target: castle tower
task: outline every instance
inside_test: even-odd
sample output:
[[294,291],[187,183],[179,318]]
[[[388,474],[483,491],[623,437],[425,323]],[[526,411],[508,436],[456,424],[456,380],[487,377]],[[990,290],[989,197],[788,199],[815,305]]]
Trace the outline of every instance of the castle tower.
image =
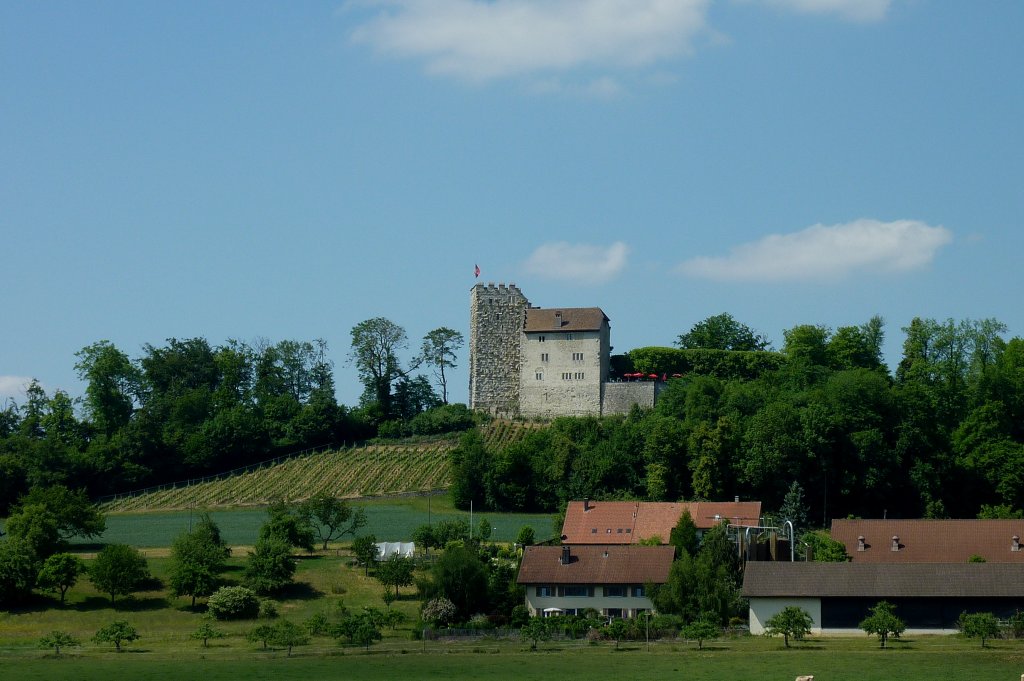
[[498,415],[515,416],[519,413],[520,386],[522,357],[521,348],[526,312],[530,302],[514,284],[476,284],[471,290],[469,361],[469,407]]

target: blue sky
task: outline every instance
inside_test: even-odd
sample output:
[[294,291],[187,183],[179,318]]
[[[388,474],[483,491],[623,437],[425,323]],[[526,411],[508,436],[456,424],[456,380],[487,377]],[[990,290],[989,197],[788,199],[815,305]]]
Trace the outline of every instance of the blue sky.
[[[666,344],[707,316],[728,312],[781,346],[783,330],[805,323],[839,327],[885,318],[887,359],[898,362],[905,327],[912,318],[1000,319],[1014,336],[1024,335],[1021,264],[1024,191],[1023,3],[1013,1],[863,0],[312,0],[305,2],[45,2],[0,4],[0,396],[21,400],[26,379],[81,396],[74,352],[107,338],[133,358],[168,338],[328,340],[342,403],[355,404],[361,389],[347,357],[353,325],[383,315],[407,329],[411,356],[428,330],[445,325],[466,333],[474,263],[481,267],[480,282],[516,282],[535,306],[600,306],[611,319],[615,351]],[[465,350],[450,385],[453,400],[466,399]]]

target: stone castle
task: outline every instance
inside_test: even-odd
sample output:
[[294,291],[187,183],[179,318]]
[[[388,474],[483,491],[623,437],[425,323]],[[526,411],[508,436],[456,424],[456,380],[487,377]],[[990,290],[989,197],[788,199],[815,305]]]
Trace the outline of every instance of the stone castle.
[[476,284],[471,290],[470,313],[469,407],[499,416],[553,418],[559,416],[626,414],[634,404],[653,406],[659,385],[655,382],[621,382],[609,380],[610,354],[610,320],[600,308],[541,308],[532,306],[515,284]]

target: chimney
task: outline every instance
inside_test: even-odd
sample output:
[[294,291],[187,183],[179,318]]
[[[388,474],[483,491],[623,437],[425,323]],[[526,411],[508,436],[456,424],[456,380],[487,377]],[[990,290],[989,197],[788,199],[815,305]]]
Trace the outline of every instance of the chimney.
[[1015,552],[1019,552],[1021,550],[1020,545],[1020,538],[1017,534],[1012,537],[1011,551]]
[[562,546],[562,553],[560,561],[560,564],[564,565],[568,565],[571,560],[570,546]]
[[584,511],[587,512],[590,510],[590,502],[589,498],[585,498],[584,501]]
[[857,550],[861,552],[866,551],[865,537],[861,534],[858,538],[858,546]]
[[892,538],[891,551],[895,552],[900,550],[899,537],[895,535]]
[[562,311],[554,311],[555,325],[556,328],[562,328]]
[[740,497],[741,496],[737,495],[734,498],[734,502],[737,503],[741,502],[740,501]]

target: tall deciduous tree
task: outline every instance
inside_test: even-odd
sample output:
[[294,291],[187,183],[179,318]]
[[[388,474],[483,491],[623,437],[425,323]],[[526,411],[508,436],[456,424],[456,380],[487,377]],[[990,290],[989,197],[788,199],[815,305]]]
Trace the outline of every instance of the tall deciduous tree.
[[448,404],[446,369],[453,369],[457,367],[456,360],[456,354],[464,344],[464,336],[459,332],[447,327],[440,327],[429,332],[424,336],[421,349],[421,357],[423,362],[433,368],[435,376],[441,389],[441,399],[444,404]]
[[403,370],[398,355],[399,351],[408,348],[408,339],[404,328],[383,317],[376,317],[359,323],[351,329],[351,344],[350,359],[355,365],[365,387],[385,418],[392,416],[392,386],[396,380],[407,375],[408,370]]
[[125,354],[108,341],[104,340],[89,345],[76,353],[78,361],[75,366],[79,378],[87,383],[85,401],[86,412],[94,428],[100,433],[108,437],[127,424],[131,418],[140,389],[141,373]]
[[325,493],[321,493],[301,503],[298,508],[299,515],[307,519],[315,534],[322,543],[322,550],[327,550],[329,542],[346,535],[354,536],[356,531],[367,524],[366,511],[362,508],[352,508],[345,500],[336,498]]
[[729,313],[723,313],[708,318],[694,325],[688,333],[679,336],[676,343],[679,347],[686,349],[702,348],[708,349],[747,351],[761,351],[769,348],[769,341],[763,336],[755,332],[745,325],[737,321]]

